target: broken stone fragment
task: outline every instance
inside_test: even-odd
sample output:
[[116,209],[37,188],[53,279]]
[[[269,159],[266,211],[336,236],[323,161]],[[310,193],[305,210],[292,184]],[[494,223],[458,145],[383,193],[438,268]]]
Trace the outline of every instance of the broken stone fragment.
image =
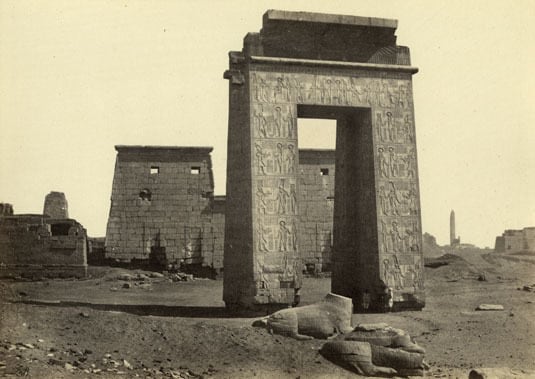
[[504,310],[504,307],[502,305],[494,304],[481,304],[475,309],[478,311],[499,311]]
[[352,331],[351,323],[352,307],[352,299],[335,294],[329,293],[321,302],[307,306],[285,309],[274,313],[266,318],[255,322],[253,325],[257,326],[264,324],[271,333],[285,335],[302,340],[315,338],[319,338],[323,339],[335,336],[340,333],[348,333]]
[[323,345],[320,352],[325,358],[333,362],[351,370],[360,375],[377,376],[392,376],[398,374],[394,368],[375,366],[372,362],[372,350],[370,344],[367,342],[351,341],[329,341]]

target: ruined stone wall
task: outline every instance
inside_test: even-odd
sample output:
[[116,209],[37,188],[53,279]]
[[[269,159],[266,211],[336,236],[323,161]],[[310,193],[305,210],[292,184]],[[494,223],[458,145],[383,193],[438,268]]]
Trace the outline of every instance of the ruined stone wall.
[[298,200],[299,212],[298,243],[303,263],[309,272],[330,271],[332,244],[335,171],[335,150],[299,149],[299,189]]
[[146,260],[151,258],[151,252],[163,252],[168,263],[184,260],[188,263],[202,263],[206,243],[210,244],[211,204],[213,197],[213,177],[210,153],[213,148],[130,146],[115,146],[118,153],[116,161],[111,200],[111,205],[106,234],[106,257],[126,262],[136,259]]
[[87,266],[87,238],[85,229],[73,219],[53,219],[40,215],[15,215],[11,216],[0,217],[0,276],[51,277],[67,277],[71,276],[82,277],[86,276]]

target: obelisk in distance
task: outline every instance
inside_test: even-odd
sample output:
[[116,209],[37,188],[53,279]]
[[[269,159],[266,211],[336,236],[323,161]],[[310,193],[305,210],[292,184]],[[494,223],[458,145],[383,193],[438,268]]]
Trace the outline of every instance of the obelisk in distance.
[[454,210],[451,210],[450,217],[450,246],[454,246],[456,243],[455,221],[455,214]]

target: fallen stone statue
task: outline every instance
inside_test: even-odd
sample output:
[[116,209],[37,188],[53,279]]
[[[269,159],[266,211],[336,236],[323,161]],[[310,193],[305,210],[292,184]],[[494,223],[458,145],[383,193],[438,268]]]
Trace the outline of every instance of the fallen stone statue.
[[368,342],[339,340],[337,341],[329,341],[324,344],[320,351],[323,356],[334,363],[361,375],[372,376],[424,376],[424,369],[429,368],[423,359],[423,354],[406,352],[404,350],[372,345]]
[[391,327],[386,323],[366,324],[359,324],[355,328],[351,328],[352,304],[352,299],[330,293],[321,302],[303,307],[285,309],[256,321],[253,325],[258,326],[264,326],[272,333],[285,335],[302,340],[315,338],[330,339],[342,334],[336,341],[329,341],[324,344],[320,351],[323,356],[333,362],[362,375],[375,376],[422,376],[425,369],[429,368],[424,361],[425,350],[411,339],[409,334],[402,330]]
[[265,326],[272,333],[286,335],[301,340],[317,338],[321,339],[332,338],[339,334],[350,333],[353,329],[351,326],[352,304],[352,300],[346,297],[329,293],[321,302],[301,307],[284,309],[276,312],[262,319],[255,322],[253,326]]

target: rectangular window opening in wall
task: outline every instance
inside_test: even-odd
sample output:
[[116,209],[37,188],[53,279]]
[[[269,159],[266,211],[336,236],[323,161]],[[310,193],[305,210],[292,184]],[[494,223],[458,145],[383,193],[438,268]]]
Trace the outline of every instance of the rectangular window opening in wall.
[[194,175],[199,175],[201,171],[201,168],[198,166],[193,166],[192,168],[191,166],[191,170],[190,173]]
[[54,236],[64,236],[69,235],[69,231],[71,227],[71,224],[65,223],[57,223],[51,225],[51,235]]
[[320,175],[323,176],[328,176],[329,174],[329,169],[327,168],[320,168]]
[[159,167],[157,166],[151,166],[150,170],[150,174],[152,175],[159,174]]

